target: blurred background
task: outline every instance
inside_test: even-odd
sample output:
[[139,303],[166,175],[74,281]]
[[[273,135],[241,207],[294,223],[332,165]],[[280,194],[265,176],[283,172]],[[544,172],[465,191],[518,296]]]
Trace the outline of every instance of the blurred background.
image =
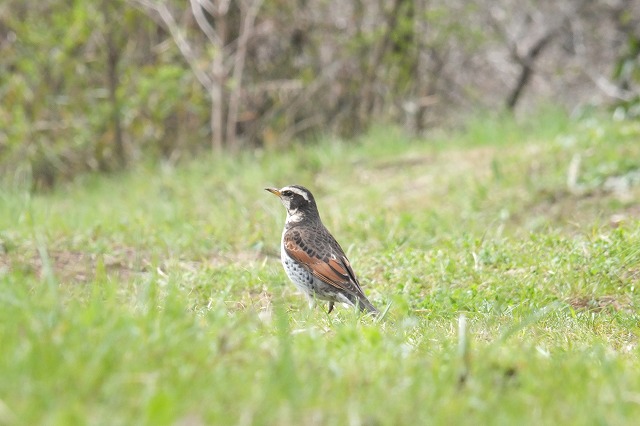
[[575,115],[591,109],[605,110],[620,118],[640,116],[640,2],[636,0],[417,0],[75,0],[4,0],[0,6],[0,178],[27,178],[33,189],[46,190],[81,173],[117,171],[143,161],[176,161],[208,150],[214,152],[280,148],[323,133],[349,139],[367,132],[374,122],[402,127],[409,135],[423,136],[435,128],[461,128],[467,118],[487,111],[525,116],[549,104]]

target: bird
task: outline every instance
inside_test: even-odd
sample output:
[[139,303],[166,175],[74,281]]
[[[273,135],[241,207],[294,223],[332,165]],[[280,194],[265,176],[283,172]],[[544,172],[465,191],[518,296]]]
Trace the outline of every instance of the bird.
[[314,197],[308,189],[299,185],[290,185],[280,188],[265,188],[265,190],[279,197],[287,212],[286,220],[281,239],[281,262],[288,277],[308,299],[310,308],[314,308],[317,300],[329,301],[328,313],[332,313],[335,303],[343,303],[358,307],[362,312],[377,315],[379,312],[366,297],[347,257],[337,241],[322,223]]

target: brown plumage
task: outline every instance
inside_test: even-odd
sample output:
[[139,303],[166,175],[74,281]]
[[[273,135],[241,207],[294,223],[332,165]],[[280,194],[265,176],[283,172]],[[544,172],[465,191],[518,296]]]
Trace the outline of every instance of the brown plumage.
[[317,299],[329,301],[329,313],[333,310],[335,301],[357,306],[363,311],[378,314],[377,309],[369,302],[362,289],[349,261],[338,243],[321,222],[315,201],[311,192],[302,186],[292,185],[279,189],[265,188],[270,192],[279,197],[287,210],[287,218],[282,237],[281,258],[283,266],[288,276],[295,285],[307,295],[312,307]]

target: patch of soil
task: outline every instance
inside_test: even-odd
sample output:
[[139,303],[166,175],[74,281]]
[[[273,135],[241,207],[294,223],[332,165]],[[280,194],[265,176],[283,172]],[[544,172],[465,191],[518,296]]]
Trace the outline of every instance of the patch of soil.
[[105,273],[109,277],[117,277],[123,279],[128,279],[134,274],[144,272],[149,263],[136,251],[130,248],[119,248],[114,250],[112,254],[100,254],[60,249],[50,250],[43,255],[34,250],[29,254],[22,252],[3,253],[0,257],[0,270],[21,270],[27,273],[32,273],[42,279],[46,273],[46,266],[50,267],[54,275],[59,281],[67,283],[86,283],[95,279],[99,264],[103,264]]
[[271,257],[279,259],[280,255],[279,253],[273,253],[254,250],[253,251],[247,250],[228,253],[217,253],[206,260],[209,267],[223,267],[231,264],[246,265],[250,265],[255,263],[264,261],[265,257]]
[[623,311],[628,312],[634,310],[630,300],[623,296],[616,296],[610,295],[608,296],[595,297],[579,296],[571,297],[567,302],[574,310],[579,311],[600,312],[606,309],[611,309],[615,311]]
[[[132,279],[137,275],[147,273],[153,268],[150,254],[140,250],[129,247],[111,247],[108,254],[91,253],[61,248],[50,249],[42,256],[30,243],[7,251],[0,248],[0,274],[9,271],[21,271],[26,274],[32,274],[41,279],[46,276],[46,268],[50,267],[57,280],[63,283],[71,283],[84,284],[95,280],[97,274],[102,268],[107,277],[125,281]],[[194,260],[184,259],[177,262],[178,268],[195,272],[203,267],[218,268],[230,265],[239,265],[243,267],[265,261],[266,258],[279,257],[280,254],[246,250],[230,253],[216,253],[203,260]]]
[[[625,222],[640,219],[640,205],[632,203],[624,203],[614,210],[609,204],[616,199],[615,194],[598,189],[576,193],[563,189],[554,191],[540,191],[532,202],[526,204],[520,214],[520,220],[543,217],[558,223],[591,223],[600,218],[606,218],[610,226],[614,228]],[[518,217],[517,213],[514,217]]]

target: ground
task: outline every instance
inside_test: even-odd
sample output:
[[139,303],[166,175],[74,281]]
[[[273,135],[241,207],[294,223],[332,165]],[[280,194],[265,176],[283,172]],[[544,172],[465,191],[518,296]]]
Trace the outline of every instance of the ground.
[[[118,176],[86,176],[44,195],[28,193],[28,183],[7,179],[0,195],[0,375],[0,424],[419,424],[557,424],[634,424],[640,413],[639,285],[640,281],[640,124],[595,117],[570,120],[556,113],[537,116],[520,123],[508,118],[481,119],[456,132],[434,132],[419,140],[411,140],[395,129],[379,128],[354,143],[328,139],[281,149],[135,168]],[[286,212],[263,187],[303,184],[313,190],[323,220],[345,249],[371,301],[387,314],[382,318],[362,317],[349,308],[339,307],[329,316],[322,304],[312,311],[281,270],[278,249]]]

